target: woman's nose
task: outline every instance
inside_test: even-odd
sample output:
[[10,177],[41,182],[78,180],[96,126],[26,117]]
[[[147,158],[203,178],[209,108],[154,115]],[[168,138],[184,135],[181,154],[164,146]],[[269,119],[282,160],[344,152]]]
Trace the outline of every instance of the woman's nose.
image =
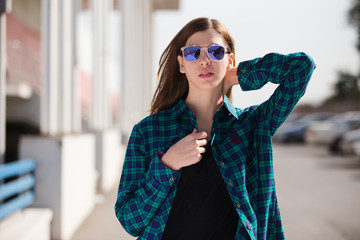
[[200,54],[199,61],[200,61],[200,65],[202,66],[206,66],[210,64],[210,57],[208,55],[207,51],[203,49]]

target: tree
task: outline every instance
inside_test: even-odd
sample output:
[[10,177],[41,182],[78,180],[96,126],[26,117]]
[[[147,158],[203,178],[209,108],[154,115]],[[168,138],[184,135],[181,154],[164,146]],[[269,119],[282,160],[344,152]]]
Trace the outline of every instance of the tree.
[[352,6],[349,11],[348,14],[348,19],[349,23],[357,29],[357,35],[358,33],[357,40],[357,49],[360,53],[360,0],[353,0]]
[[[354,75],[350,73],[342,71],[338,71],[337,81],[334,85],[335,94],[328,99],[338,100],[360,98],[360,74]],[[353,0],[352,6],[348,12],[348,19],[349,23],[357,29],[357,43],[356,48],[360,54],[360,0]]]
[[348,73],[347,72],[339,71],[338,74],[338,79],[336,83],[334,84],[335,90],[335,94],[334,98],[338,99],[342,99],[355,98],[360,96],[359,81],[359,76]]

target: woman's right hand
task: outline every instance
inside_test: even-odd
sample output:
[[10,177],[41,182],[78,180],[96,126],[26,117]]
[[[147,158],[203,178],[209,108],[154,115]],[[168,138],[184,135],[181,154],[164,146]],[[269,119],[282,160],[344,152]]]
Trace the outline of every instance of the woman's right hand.
[[225,95],[231,87],[237,84],[239,84],[238,80],[237,71],[237,67],[232,67],[234,66],[229,65],[226,72],[225,76],[223,80],[223,95]]
[[204,132],[197,132],[197,129],[194,129],[192,133],[183,138],[171,147],[168,150],[163,156],[161,160],[166,166],[173,170],[177,171],[184,167],[194,164],[200,161],[202,157],[201,153],[205,153],[206,149],[202,146],[206,146],[207,142],[206,138],[208,133]]

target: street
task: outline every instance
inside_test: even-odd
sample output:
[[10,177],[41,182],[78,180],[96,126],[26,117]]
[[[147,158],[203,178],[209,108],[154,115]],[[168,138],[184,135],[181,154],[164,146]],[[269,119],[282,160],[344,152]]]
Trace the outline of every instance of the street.
[[[337,240],[360,240],[360,162],[358,158],[327,154],[325,147],[298,145],[274,145],[274,167],[278,199],[286,238],[292,240],[312,240],[316,239]],[[92,240],[105,239],[109,240],[116,239],[126,240],[135,239],[124,231],[115,217],[113,207],[116,196],[116,190],[98,199],[99,203],[91,215],[76,233],[73,240]]]
[[274,159],[275,176],[277,187],[277,192],[286,238],[293,240],[300,239],[353,240],[360,240],[360,162],[356,157],[336,156],[328,154],[326,148],[317,146],[289,145],[275,145],[274,150]]

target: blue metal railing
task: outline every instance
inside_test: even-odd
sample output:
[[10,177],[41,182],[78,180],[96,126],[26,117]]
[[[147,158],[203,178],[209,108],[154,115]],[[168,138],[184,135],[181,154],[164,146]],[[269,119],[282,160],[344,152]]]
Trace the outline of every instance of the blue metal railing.
[[0,184],[0,221],[4,218],[17,210],[22,209],[28,206],[34,202],[35,197],[33,189],[35,185],[35,181],[34,174],[30,174],[35,170],[36,165],[34,159],[26,159],[1,165],[0,166],[0,182],[8,178],[13,177],[20,176],[16,179],[5,183]]

